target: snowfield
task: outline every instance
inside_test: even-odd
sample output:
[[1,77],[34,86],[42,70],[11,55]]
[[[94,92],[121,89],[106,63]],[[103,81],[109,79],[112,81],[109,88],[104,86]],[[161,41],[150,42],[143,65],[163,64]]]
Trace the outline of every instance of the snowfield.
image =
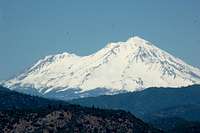
[[[91,55],[85,56],[78,56],[74,54],[65,53],[61,54],[47,56],[43,59],[39,60],[35,65],[20,75],[10,80],[2,82],[2,84],[7,87],[14,90],[21,90],[24,92],[30,92],[32,89],[42,95],[52,94],[54,95],[59,92],[60,99],[67,97],[67,99],[71,99],[72,94],[81,97],[106,94],[114,94],[129,91],[135,91],[142,90],[149,87],[178,87],[196,84],[200,84],[200,70],[187,64],[181,60],[160,49],[148,41],[136,36],[128,39],[126,42],[122,42],[110,43],[104,48]],[[105,88],[105,90],[97,91],[98,88]]]

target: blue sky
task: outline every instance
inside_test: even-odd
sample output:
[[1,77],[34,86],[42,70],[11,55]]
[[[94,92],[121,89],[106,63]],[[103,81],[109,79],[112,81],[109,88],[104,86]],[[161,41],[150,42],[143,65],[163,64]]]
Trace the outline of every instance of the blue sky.
[[0,0],[0,80],[7,79],[22,72],[24,70],[32,65],[39,59],[47,55],[59,53],[66,51],[71,53],[75,53],[79,55],[88,55],[104,47],[108,42],[117,41],[123,41],[134,35],[140,36],[156,44],[157,46],[182,59],[188,63],[200,68],[200,13],[200,0],[115,0],[86,0],[82,1],[78,0]]

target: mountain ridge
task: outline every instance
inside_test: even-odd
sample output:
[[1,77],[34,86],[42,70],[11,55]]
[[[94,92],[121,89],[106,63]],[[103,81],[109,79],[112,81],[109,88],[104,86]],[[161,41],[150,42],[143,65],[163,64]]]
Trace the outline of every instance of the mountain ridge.
[[124,133],[128,132],[149,133],[161,133],[162,131],[153,127],[139,119],[130,113],[122,110],[106,110],[104,109],[83,107],[78,105],[73,105],[63,101],[53,100],[42,98],[40,97],[27,95],[16,92],[0,86],[0,133],[21,133],[56,132],[54,133],[61,132],[88,132],[109,132]]
[[47,56],[43,59],[40,60],[27,71],[16,77],[10,80],[3,82],[3,85],[14,90],[21,90],[26,92],[27,88],[30,92],[33,87],[39,94],[46,95],[54,93],[66,93],[66,91],[73,91],[73,95],[80,94],[80,98],[86,96],[81,94],[89,93],[99,88],[105,88],[106,90],[104,94],[110,95],[126,91],[136,91],[145,89],[149,87],[181,87],[200,83],[200,70],[187,64],[180,59],[173,56],[155,46],[151,42],[147,41],[137,36],[130,38],[124,42],[109,43],[106,47],[88,56],[80,56],[73,54],[66,53]]
[[142,119],[146,121],[157,118],[157,117],[161,118],[170,117],[181,117],[187,120],[196,121],[200,121],[199,112],[200,114],[200,97],[199,99],[200,91],[200,85],[193,85],[193,86],[178,88],[156,88],[154,87],[146,89],[142,91],[135,92],[131,92],[120,94],[109,96],[105,95],[96,97],[89,97],[71,100],[70,103],[77,104],[90,107],[93,106],[103,108],[122,109],[128,111],[129,111],[137,116],[137,117]]

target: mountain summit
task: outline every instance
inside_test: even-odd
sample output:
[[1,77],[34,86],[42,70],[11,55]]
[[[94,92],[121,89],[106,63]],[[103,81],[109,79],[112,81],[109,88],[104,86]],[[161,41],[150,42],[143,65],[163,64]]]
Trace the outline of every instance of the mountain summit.
[[78,56],[74,54],[65,53],[61,54],[47,56],[43,59],[40,60],[27,71],[16,77],[3,83],[3,85],[14,90],[18,90],[29,93],[34,91],[42,95],[61,98],[68,99],[106,94],[114,94],[122,92],[142,90],[149,87],[178,87],[191,85],[200,83],[200,70],[187,64],[181,60],[158,48],[150,42],[136,36],[124,42],[109,43],[106,47],[91,55],[85,56]]

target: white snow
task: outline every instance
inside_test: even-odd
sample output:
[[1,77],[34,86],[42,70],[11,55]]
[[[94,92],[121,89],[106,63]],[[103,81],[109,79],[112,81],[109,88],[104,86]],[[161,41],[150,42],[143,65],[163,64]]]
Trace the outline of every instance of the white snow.
[[74,54],[64,53],[62,54],[46,56],[44,59],[40,60],[32,67],[27,71],[15,78],[4,82],[4,85],[10,88],[14,89],[18,87],[24,88],[28,87],[32,87],[36,89],[41,93],[43,88],[46,91],[42,93],[47,93],[53,90],[61,92],[67,90],[71,88],[80,88],[82,93],[83,92],[91,90],[98,88],[107,88],[112,90],[113,92],[121,90],[132,91],[140,90],[149,87],[175,87],[186,86],[200,83],[200,70],[189,65],[179,59],[174,57],[168,53],[158,48],[151,43],[139,37],[133,37],[124,42],[109,43],[106,47],[95,53],[91,55],[87,56],[78,56]]

